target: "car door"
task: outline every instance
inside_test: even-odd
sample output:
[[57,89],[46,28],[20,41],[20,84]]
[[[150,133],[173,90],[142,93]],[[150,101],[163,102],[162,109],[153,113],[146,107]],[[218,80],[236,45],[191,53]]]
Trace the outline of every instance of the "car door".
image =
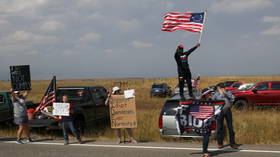
[[11,115],[11,109],[9,103],[9,101],[5,99],[5,95],[1,94],[0,95],[0,121],[2,122],[7,120],[11,117],[10,113]]
[[270,97],[269,84],[266,82],[262,83],[260,83],[256,85],[257,86],[253,89],[252,102],[252,103],[261,105],[262,104],[266,104],[271,103]]
[[280,104],[280,82],[272,82],[271,84],[271,88],[270,92],[271,100],[273,104]]

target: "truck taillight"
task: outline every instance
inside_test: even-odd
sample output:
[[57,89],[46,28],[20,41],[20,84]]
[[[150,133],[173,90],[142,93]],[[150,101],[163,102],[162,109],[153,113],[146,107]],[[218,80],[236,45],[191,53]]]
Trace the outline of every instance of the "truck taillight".
[[159,129],[162,129],[163,127],[163,119],[162,114],[159,118]]
[[214,121],[212,121],[211,125],[210,130],[216,130],[216,124],[217,126],[216,121],[215,119]]

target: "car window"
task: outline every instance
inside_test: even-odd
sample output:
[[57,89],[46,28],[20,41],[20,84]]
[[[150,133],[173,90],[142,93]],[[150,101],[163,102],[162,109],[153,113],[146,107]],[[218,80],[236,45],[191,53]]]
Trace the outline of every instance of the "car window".
[[272,83],[272,90],[280,90],[280,83]]
[[233,86],[233,87],[237,88],[242,84],[240,83],[235,83]]
[[4,96],[2,95],[0,95],[0,103],[4,103]]
[[156,84],[152,85],[152,88],[163,88],[163,85],[161,84]]
[[263,83],[258,85],[257,85],[255,89],[261,91],[262,91],[268,90],[268,83]]

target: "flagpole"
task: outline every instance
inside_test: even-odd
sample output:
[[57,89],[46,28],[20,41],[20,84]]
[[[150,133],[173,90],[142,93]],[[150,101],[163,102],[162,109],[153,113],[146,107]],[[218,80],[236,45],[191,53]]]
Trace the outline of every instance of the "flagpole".
[[205,10],[204,15],[203,24],[203,28],[200,33],[200,37],[199,38],[198,43],[201,43],[202,38],[202,34],[203,32],[206,19],[207,10]]

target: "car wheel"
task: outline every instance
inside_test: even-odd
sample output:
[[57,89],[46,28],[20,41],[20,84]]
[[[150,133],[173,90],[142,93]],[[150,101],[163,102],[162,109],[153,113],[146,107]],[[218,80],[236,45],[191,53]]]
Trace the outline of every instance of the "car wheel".
[[248,108],[248,104],[247,101],[243,100],[239,100],[234,103],[234,107],[238,110],[243,110],[247,108]]

